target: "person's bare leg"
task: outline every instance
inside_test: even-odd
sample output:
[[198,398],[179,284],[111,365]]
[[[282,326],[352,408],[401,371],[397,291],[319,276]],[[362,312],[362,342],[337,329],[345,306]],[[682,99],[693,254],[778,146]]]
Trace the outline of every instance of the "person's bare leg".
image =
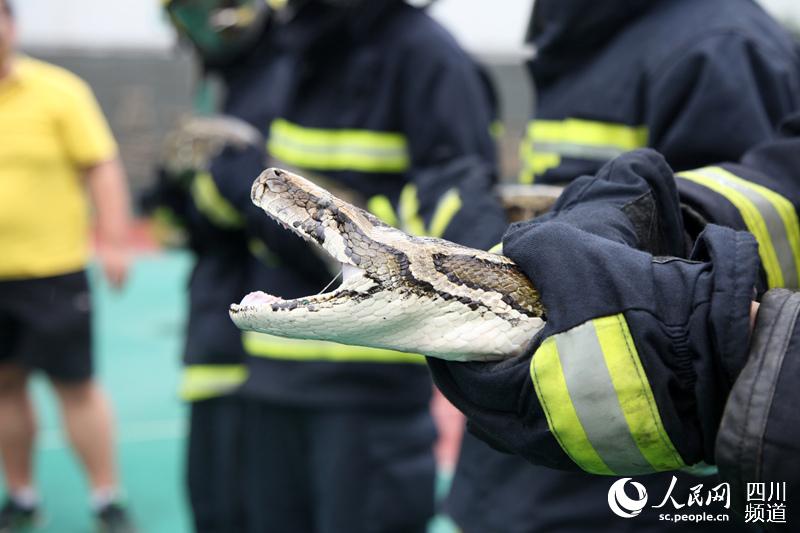
[[32,459],[36,430],[36,416],[27,389],[28,371],[18,365],[3,362],[0,366],[0,454],[2,460],[6,486],[11,494],[32,488]]
[[110,405],[104,393],[98,384],[91,379],[78,384],[53,383],[60,400],[65,428],[71,444],[85,467],[92,490],[117,488],[117,479],[114,458],[113,429],[113,418]]

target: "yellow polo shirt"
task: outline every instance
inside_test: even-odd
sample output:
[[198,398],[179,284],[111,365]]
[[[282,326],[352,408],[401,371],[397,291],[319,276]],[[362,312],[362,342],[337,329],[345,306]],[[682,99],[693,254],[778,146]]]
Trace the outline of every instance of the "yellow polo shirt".
[[14,279],[52,276],[80,270],[87,264],[89,245],[89,218],[87,192],[82,172],[87,168],[115,157],[118,148],[89,86],[75,75],[59,67],[26,57],[19,57],[15,61],[11,75],[0,81],[0,279]]

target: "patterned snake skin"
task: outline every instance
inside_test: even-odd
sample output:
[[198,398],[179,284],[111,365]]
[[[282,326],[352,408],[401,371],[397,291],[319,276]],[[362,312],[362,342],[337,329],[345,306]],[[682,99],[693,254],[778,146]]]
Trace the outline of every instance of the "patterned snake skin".
[[543,326],[544,310],[534,286],[511,260],[500,255],[465,247],[440,239],[411,236],[385,224],[369,213],[337,198],[324,189],[293,173],[275,168],[264,171],[252,186],[252,201],[284,227],[320,247],[342,265],[342,284],[333,291],[290,301],[260,292],[252,293],[230,308],[230,315],[237,327],[290,338],[324,340],[348,344],[418,353],[453,361],[486,361],[512,357],[522,353],[530,340]]

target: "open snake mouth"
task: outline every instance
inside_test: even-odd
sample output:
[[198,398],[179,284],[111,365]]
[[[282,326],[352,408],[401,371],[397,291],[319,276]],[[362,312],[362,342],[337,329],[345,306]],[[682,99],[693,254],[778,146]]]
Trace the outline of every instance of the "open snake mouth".
[[[251,308],[259,306],[269,306],[275,308],[272,310],[292,309],[302,306],[309,308],[316,302],[334,297],[343,292],[348,292],[356,288],[364,275],[364,271],[356,267],[346,264],[341,264],[341,271],[316,295],[293,299],[285,299],[279,296],[266,293],[262,291],[253,291],[244,296],[239,304],[232,304],[231,312],[237,312],[244,308]],[[341,276],[343,282],[332,291],[327,292]]]
[[253,202],[286,229],[323,249],[330,258],[341,265],[343,283],[332,291],[295,299],[286,299],[260,292],[249,293],[239,304],[230,305],[230,317],[239,328],[291,338],[333,341],[338,343],[419,353],[452,360],[484,360],[501,358],[519,353],[535,332],[541,328],[543,311],[538,294],[530,282],[510,259],[438,239],[412,236],[385,224],[371,214],[340,199],[306,179],[287,171],[275,168],[266,170],[255,180],[251,193]]
[[[289,311],[297,309],[316,310],[318,304],[330,302],[339,297],[351,297],[355,294],[367,292],[379,285],[378,277],[369,275],[368,271],[374,267],[379,253],[369,234],[374,231],[395,232],[394,238],[402,238],[402,234],[384,224],[369,213],[338,199],[330,193],[304,178],[282,169],[271,168],[264,171],[255,181],[251,190],[251,200],[285,229],[292,232],[326,251],[332,260],[340,265],[340,273],[319,294],[293,299],[286,299],[259,291],[251,292],[242,299],[240,303],[231,305],[230,312],[233,319],[239,325],[236,316],[246,311],[272,312]],[[326,292],[340,276],[342,280],[341,284],[330,292]]]

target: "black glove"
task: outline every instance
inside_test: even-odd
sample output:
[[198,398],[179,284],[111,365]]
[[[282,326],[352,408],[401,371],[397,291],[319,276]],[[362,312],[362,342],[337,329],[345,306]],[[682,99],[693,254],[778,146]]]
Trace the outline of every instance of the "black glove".
[[550,212],[533,220],[514,224],[509,228],[509,234],[528,231],[532,226],[558,221],[606,238],[657,255],[685,256],[688,252],[677,189],[672,171],[660,154],[652,149],[642,149],[624,154],[604,165],[596,176],[583,176],[576,179],[566,187]]

